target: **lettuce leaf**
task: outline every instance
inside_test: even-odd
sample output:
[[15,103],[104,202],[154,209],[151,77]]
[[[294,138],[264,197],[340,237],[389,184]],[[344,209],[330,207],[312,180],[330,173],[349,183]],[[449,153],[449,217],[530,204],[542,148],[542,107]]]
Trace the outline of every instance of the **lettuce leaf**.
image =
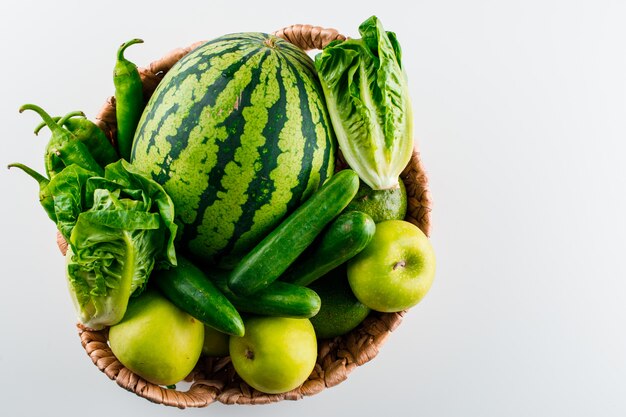
[[409,97],[407,78],[401,62],[401,48],[394,32],[385,32],[379,19],[373,16],[360,25],[359,30],[362,38],[331,42],[314,60],[323,89],[332,125],[342,152],[349,166],[357,172],[362,180],[373,189],[386,189],[398,186],[398,177],[409,161],[413,150],[413,140],[412,109]]
[[123,159],[105,167],[104,177],[98,176],[75,165],[68,166],[50,181],[49,190],[53,197],[58,228],[69,244],[66,260],[66,275],[71,296],[80,321],[87,327],[98,329],[120,322],[124,314],[130,297],[139,294],[145,287],[153,268],[166,268],[177,265],[174,244],[177,228],[174,222],[174,204],[160,185],[137,172]]

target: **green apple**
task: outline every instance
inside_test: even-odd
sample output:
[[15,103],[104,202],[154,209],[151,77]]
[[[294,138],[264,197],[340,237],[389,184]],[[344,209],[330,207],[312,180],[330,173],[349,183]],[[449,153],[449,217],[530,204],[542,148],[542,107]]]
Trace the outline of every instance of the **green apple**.
[[204,342],[202,350],[202,353],[207,356],[213,356],[218,357],[227,356],[229,353],[229,335],[225,333],[221,332],[217,330],[212,327],[205,325],[204,332]]
[[356,327],[368,316],[370,309],[358,300],[354,295],[349,285],[347,278],[345,264],[328,273],[324,276],[309,285],[309,287],[317,293],[321,300],[321,307],[318,313],[309,319],[312,323],[318,339],[332,338],[348,333]]
[[229,348],[232,363],[238,375],[250,386],[262,392],[270,394],[276,394],[289,391],[301,385],[310,375],[315,365],[317,357],[317,342],[315,332],[311,322],[307,319],[261,316],[248,318],[245,322],[245,333],[244,337],[230,336]]
[[147,381],[159,385],[172,385],[182,380],[192,371],[200,356],[204,338],[204,324],[181,310],[159,293],[151,289],[138,297],[131,299],[122,321],[109,328],[109,344],[114,354],[124,366]]
[[434,251],[427,236],[416,226],[406,221],[400,220],[389,220],[377,224],[375,235],[365,249],[348,261],[347,268],[348,280],[354,294],[363,304],[374,310],[382,312],[395,312],[405,310],[415,305],[422,300],[432,285],[435,274],[435,258]]

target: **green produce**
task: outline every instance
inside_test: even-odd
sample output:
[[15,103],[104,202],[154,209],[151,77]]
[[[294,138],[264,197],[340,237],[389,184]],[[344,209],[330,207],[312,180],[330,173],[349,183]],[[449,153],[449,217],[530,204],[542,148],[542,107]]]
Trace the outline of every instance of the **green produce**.
[[348,283],[345,266],[343,266],[332,271],[320,279],[311,284],[310,288],[314,290],[320,297],[322,304],[320,310],[315,316],[310,319],[318,338],[332,338],[346,334],[358,326],[367,317],[370,312],[370,308],[361,303],[354,295]]
[[230,336],[227,334],[219,331],[210,326],[204,325],[204,340],[202,350],[202,354],[206,356],[219,357],[229,356],[229,340]]
[[[60,126],[65,127],[65,122],[70,119],[74,117],[85,117],[84,112],[80,111],[72,111],[63,116],[59,116],[51,117],[54,122]],[[37,135],[39,134],[41,130],[47,126],[45,121],[43,121],[38,124],[34,130],[34,134]]]
[[250,386],[262,392],[271,394],[287,392],[303,384],[314,369],[317,357],[317,341],[313,326],[308,319],[300,319],[277,317],[254,317],[245,321],[246,335],[242,337],[231,337],[229,345],[230,356],[234,367],[238,375]]
[[124,315],[130,297],[142,292],[153,268],[175,265],[176,259],[173,241],[176,233],[176,226],[173,222],[174,208],[170,199],[158,184],[137,174],[125,160],[106,166],[103,178],[76,165],[68,166],[50,180],[46,188],[47,195],[52,196],[52,206],[47,198],[42,204],[69,245],[66,255],[66,273],[71,297],[80,321],[88,327],[98,329],[117,323]]
[[397,187],[399,176],[410,160],[413,148],[412,112],[406,75],[401,62],[401,49],[394,33],[385,31],[377,18],[373,16],[360,25],[359,29],[362,39],[352,39],[332,42],[316,56],[315,63],[325,95],[332,124],[341,150],[349,166],[357,172],[363,181],[376,190]]
[[[103,167],[118,160],[117,152],[104,133],[97,125],[85,117],[83,111],[75,111],[69,113],[62,117],[53,117],[52,119],[60,126],[65,128],[74,135],[77,139],[85,144],[90,153],[99,165]],[[41,129],[47,125],[43,122],[35,128],[35,134],[38,134]]]
[[120,156],[126,160],[130,160],[133,138],[140,118],[144,108],[143,89],[143,85],[138,71],[136,65],[125,58],[124,53],[129,46],[139,43],[143,43],[142,39],[133,39],[120,46],[117,52],[117,60],[115,64],[113,78],[115,89],[115,103],[117,126],[117,144]]
[[204,338],[204,327],[202,323],[178,308],[157,292],[150,289],[131,301],[122,321],[110,327],[108,334],[109,343],[116,358],[127,368],[149,382],[160,385],[171,385],[183,380],[193,369],[200,357]]
[[39,114],[53,134],[47,146],[45,156],[45,162],[46,172],[49,178],[51,178],[59,173],[65,167],[74,164],[99,175],[103,175],[103,169],[96,161],[89,151],[86,145],[77,139],[73,134],[56,123],[41,107],[31,104],[25,104],[19,109],[20,113],[26,110],[32,110]]
[[248,296],[240,296],[231,291],[227,283],[228,275],[228,271],[213,271],[207,272],[207,275],[232,303],[238,311],[260,315],[299,318],[309,318],[317,314],[320,308],[320,297],[312,290],[303,286],[277,281],[273,282],[267,287]]
[[280,38],[260,33],[238,33],[224,36],[208,42],[183,57],[163,78],[146,107],[135,136],[132,159],[134,165],[163,185],[175,203],[178,222],[181,226],[180,249],[193,254],[193,259],[205,263],[214,262],[225,268],[231,268],[266,235],[328,179],[334,171],[335,141],[329,122],[322,91],[312,61],[306,53]]
[[228,285],[235,294],[242,295],[250,295],[266,287],[280,276],[295,261],[323,230],[345,207],[352,199],[358,190],[359,180],[357,174],[353,171],[348,169],[340,171],[336,174],[305,202],[280,224],[242,259],[231,273],[228,280]]
[[433,249],[428,238],[418,227],[406,221],[398,220],[389,220],[377,224],[376,232],[373,239],[365,249],[347,262],[347,273],[350,286],[357,299],[367,306],[374,310],[382,312],[395,312],[405,310],[416,305],[427,294],[434,280],[436,263]]
[[87,198],[87,182],[92,178],[100,178],[93,172],[84,169],[77,165],[71,165],[65,168],[58,174],[52,177],[46,188],[46,193],[51,196],[52,204],[47,201],[45,206],[41,200],[41,202],[48,215],[56,224],[57,229],[68,243],[71,239],[71,235],[81,213],[90,209],[94,202],[95,194],[91,193],[89,201]]
[[356,195],[353,200],[349,203],[345,210],[356,210],[364,212],[371,216],[375,223],[379,223],[386,220],[404,220],[406,216],[407,206],[407,199],[405,185],[400,179],[397,187],[383,190],[374,190],[364,182],[362,182]]
[[54,202],[53,197],[50,193],[48,189],[49,183],[50,182],[46,177],[29,167],[23,164],[17,163],[12,163],[7,166],[10,168],[19,168],[38,182],[40,188],[39,193],[39,200],[41,204],[48,216],[52,221],[56,222],[56,216],[54,206]]
[[374,235],[376,227],[374,222],[370,216],[358,211],[349,211],[340,215],[322,232],[321,239],[302,255],[280,278],[283,281],[306,286],[310,284],[330,271],[347,261],[365,248]]
[[207,277],[200,269],[187,259],[179,257],[177,267],[159,271],[153,274],[153,280],[166,297],[177,306],[205,324],[227,334],[240,336],[244,335],[244,325],[241,317],[233,305],[226,297]]

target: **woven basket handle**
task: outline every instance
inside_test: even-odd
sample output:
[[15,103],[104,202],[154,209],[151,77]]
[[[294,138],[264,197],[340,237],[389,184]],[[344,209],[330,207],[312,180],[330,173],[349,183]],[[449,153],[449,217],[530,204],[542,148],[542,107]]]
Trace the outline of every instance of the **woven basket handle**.
[[288,26],[273,33],[273,35],[280,37],[306,51],[316,49],[321,50],[331,42],[335,40],[345,40],[348,38],[341,34],[335,29],[309,25],[297,24],[296,25]]

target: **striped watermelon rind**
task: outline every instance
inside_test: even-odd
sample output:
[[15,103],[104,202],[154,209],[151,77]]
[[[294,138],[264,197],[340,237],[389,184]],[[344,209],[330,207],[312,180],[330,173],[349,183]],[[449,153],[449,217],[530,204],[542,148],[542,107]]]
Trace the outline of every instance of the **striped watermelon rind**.
[[163,186],[174,202],[180,231],[178,246],[197,260],[210,263],[221,261],[222,266],[231,266],[258,242],[289,213],[323,184],[333,174],[336,146],[320,84],[311,58],[299,48],[275,36],[261,33],[238,33],[224,36],[205,43],[181,59],[165,76],[153,94],[142,116],[135,136],[131,159],[133,164]]

